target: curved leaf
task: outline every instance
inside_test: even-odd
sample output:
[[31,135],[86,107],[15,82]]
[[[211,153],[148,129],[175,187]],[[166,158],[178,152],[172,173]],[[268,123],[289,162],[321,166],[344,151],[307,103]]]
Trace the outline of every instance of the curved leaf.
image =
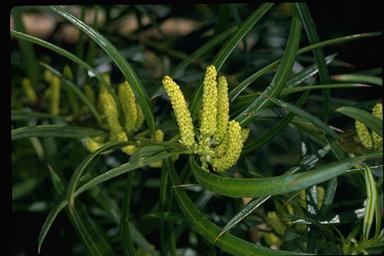
[[[175,154],[179,154],[181,152],[174,152],[170,153],[166,152],[165,153],[161,153],[154,156],[142,159],[138,162],[134,163],[129,162],[118,167],[112,169],[95,177],[88,181],[77,189],[73,194],[74,194],[73,198],[77,197],[77,196],[100,183],[104,182],[133,170],[144,167],[144,166],[166,158],[174,156]],[[39,251],[44,240],[49,229],[59,213],[68,205],[68,200],[65,198],[61,198],[50,212],[43,225],[39,235],[38,244]],[[139,234],[132,224],[130,227],[132,233]],[[144,241],[143,243],[147,248],[151,247],[146,243],[145,239],[140,239]],[[108,150],[110,147],[104,147],[104,150]],[[102,151],[97,152],[100,154]]]
[[135,94],[137,101],[140,106],[144,116],[147,124],[150,130],[155,131],[155,126],[154,117],[152,112],[150,103],[149,98],[141,82],[134,71],[131,66],[127,61],[110,41],[108,40],[101,34],[68,12],[64,9],[60,7],[54,6],[48,7],[53,11],[61,16],[66,19],[93,39],[113,60],[116,65],[120,70],[123,74],[125,78],[128,82]]
[[[259,137],[258,139],[245,144],[243,151],[244,155],[245,154],[254,150],[260,147],[266,143],[271,141],[274,137],[278,135],[280,131],[284,129],[292,121],[295,116],[294,112],[290,112],[282,119],[281,119],[277,125],[276,125],[270,130]],[[308,97],[309,93],[309,90],[302,95],[301,96],[296,103],[296,106],[299,107],[305,102]]]
[[[290,78],[287,82],[287,88],[295,86],[301,83],[310,78],[314,77],[319,71],[318,65],[314,64],[305,68]],[[335,57],[336,59],[337,54],[333,54],[326,57],[325,58],[325,64],[327,65],[334,61]]]
[[111,150],[119,148],[127,143],[125,142],[111,142],[104,145],[87,156],[78,166],[71,177],[67,190],[67,199],[69,202],[69,206],[73,207],[74,203],[74,192],[77,187],[78,184],[82,175],[91,164],[96,158],[98,156],[102,153]]
[[201,185],[209,190],[222,195],[232,197],[261,197],[284,194],[297,191],[325,181],[342,174],[357,163],[366,160],[382,158],[382,153],[372,153],[359,157],[353,158],[324,165],[311,171],[290,175],[283,175],[274,177],[254,178],[235,178],[219,176],[208,172],[200,167],[193,158],[191,155],[190,162],[194,176]]
[[370,129],[382,137],[383,135],[383,127],[382,120],[374,116],[366,111],[353,107],[348,107],[344,106],[337,109],[336,108],[336,112],[339,112],[350,117],[363,123]]
[[230,35],[233,34],[236,29],[236,27],[231,27],[233,28],[228,29],[221,33],[217,35],[199,48],[194,52],[187,58],[185,59],[176,66],[171,73],[177,74],[178,71],[184,69],[190,65],[191,63],[204,54],[216,45],[221,42],[225,39]]
[[[228,233],[224,234],[216,240],[215,239],[220,232],[220,228],[209,220],[203,213],[201,213],[188,196],[183,188],[179,187],[180,183],[180,180],[171,161],[168,158],[165,162],[170,179],[174,187],[175,196],[179,207],[187,218],[189,219],[193,228],[201,235],[211,243],[219,247],[223,250],[234,255],[245,256],[243,255],[252,256],[261,256],[284,255],[309,255],[307,254],[302,254],[295,252],[290,252],[277,250],[273,250],[268,248],[262,247],[241,239]],[[205,172],[207,171],[201,170]]]
[[[307,46],[302,48],[297,51],[297,55],[299,55],[317,48],[319,48],[327,46],[346,42],[364,38],[368,38],[381,35],[381,32],[373,32],[371,33],[365,33],[346,36],[327,40]],[[247,88],[250,84],[263,75],[271,71],[280,63],[281,59],[279,59],[266,66],[260,70],[250,76],[243,81],[229,92],[229,97],[231,102],[235,100],[240,93]]]
[[71,121],[73,119],[69,116],[59,116],[47,113],[39,112],[28,111],[16,110],[12,110],[11,113],[11,120],[22,120],[41,119],[54,119],[67,121]]
[[101,256],[106,255],[111,255],[111,256],[115,255],[110,244],[107,241],[105,237],[100,229],[93,220],[92,220],[84,209],[78,210],[74,207],[70,207],[68,213],[73,226],[74,226],[85,245],[87,249],[91,255]]
[[[215,65],[217,70],[219,70],[236,46],[242,39],[250,30],[272,6],[274,3],[264,3],[248,17],[237,30],[236,34],[231,37],[221,49],[213,61],[213,65]],[[192,117],[195,117],[197,113],[201,103],[202,93],[202,82],[196,92],[191,104],[191,113]]]
[[[297,8],[299,13],[301,17],[302,22],[306,31],[308,40],[310,44],[316,43],[320,41],[319,37],[317,33],[315,25],[308,8],[306,3],[296,3]],[[322,48],[313,49],[313,54],[315,58],[316,63],[319,70],[319,79],[321,84],[325,84],[329,83],[329,75],[327,67],[325,61],[324,53]],[[327,123],[330,107],[330,103],[331,91],[328,89],[324,89],[323,92],[324,99],[323,103],[323,120]]]
[[225,61],[229,56],[235,48],[236,46],[243,38],[265,14],[273,5],[273,3],[264,3],[247,18],[241,25],[238,29],[235,35],[232,36],[220,50],[216,57],[214,58],[213,63],[216,67],[219,71]]
[[31,137],[55,137],[76,138],[80,138],[96,136],[102,136],[104,137],[108,135],[103,131],[90,128],[78,127],[74,126],[56,125],[38,125],[36,126],[32,126],[17,128],[12,130],[12,140],[14,140]]
[[98,81],[99,81],[100,85],[105,87],[115,99],[117,102],[117,99],[116,95],[114,91],[111,87],[96,70],[87,63],[68,51],[62,48],[48,42],[39,38],[22,33],[17,31],[11,30],[11,36],[28,41],[46,48],[51,50],[67,58],[76,63],[80,66],[89,71],[89,73],[95,76]]
[[337,74],[330,77],[334,80],[340,81],[355,82],[361,82],[368,83],[376,85],[382,86],[382,78],[380,77],[370,75],[362,74]]
[[298,87],[300,86],[290,88],[286,88],[282,91],[281,95],[285,95],[295,93],[304,91],[308,90],[323,89],[327,89],[350,88],[355,88],[366,87],[370,87],[369,85],[363,84],[346,83],[344,84],[318,84],[314,85],[304,86]]
[[[54,221],[58,215],[67,205],[67,201],[65,197],[59,199],[52,209],[49,213],[43,224],[39,234],[38,243],[38,251],[40,251],[41,247],[48,232]],[[79,166],[72,177],[68,191],[72,191],[72,187],[77,185],[77,181],[80,177],[85,168],[90,164],[95,157],[106,151],[110,150],[123,144],[124,143],[111,143],[104,146],[89,155]],[[60,194],[64,192],[64,186],[60,178],[53,169],[50,169],[51,178],[54,184],[56,184],[55,188],[57,193]],[[67,195],[72,195],[72,193],[67,193]]]
[[[295,59],[300,40],[301,30],[301,24],[296,13],[292,18],[291,27],[283,57],[278,69],[269,86],[263,91],[262,96],[278,96],[285,86],[288,78],[291,72]],[[235,118],[239,123],[243,125],[249,122],[254,118],[254,114],[266,106],[267,100],[265,97],[258,97],[244,110]]]

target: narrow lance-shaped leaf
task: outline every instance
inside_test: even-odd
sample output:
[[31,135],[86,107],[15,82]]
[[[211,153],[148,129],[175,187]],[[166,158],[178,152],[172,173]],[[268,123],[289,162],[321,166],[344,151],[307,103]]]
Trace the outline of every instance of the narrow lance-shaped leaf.
[[[297,51],[297,55],[305,53],[314,49],[332,45],[351,41],[366,38],[382,35],[380,32],[373,32],[371,33],[367,33],[345,36],[324,41],[307,46],[302,48]],[[229,96],[231,102],[235,100],[243,90],[245,90],[250,84],[263,75],[273,70],[282,60],[276,60],[250,76],[244,80],[238,85],[230,91]]]
[[[250,30],[264,15],[272,6],[272,2],[263,4],[248,17],[242,24],[238,29],[236,33],[231,37],[221,49],[213,61],[213,65],[217,68],[217,71],[219,71],[221,67],[232,52],[236,46],[241,40]],[[191,114],[193,118],[196,116],[200,107],[203,90],[202,82],[196,92],[191,104]]]
[[11,36],[25,40],[41,46],[51,50],[67,58],[76,63],[80,66],[84,68],[89,71],[89,75],[96,76],[96,78],[100,84],[100,85],[105,87],[115,99],[116,100],[118,99],[117,98],[114,91],[111,87],[109,83],[107,83],[99,73],[93,68],[88,64],[73,54],[62,48],[48,42],[39,38],[22,33],[17,31],[11,30]]
[[123,246],[123,249],[124,255],[135,255],[136,252],[133,243],[132,234],[130,230],[129,213],[130,215],[130,204],[132,192],[134,173],[128,173],[127,178],[126,186],[126,190],[124,196],[121,218],[120,222],[121,236],[121,242]]
[[[296,3],[297,8],[299,13],[301,17],[302,22],[306,31],[308,40],[310,44],[317,43],[320,41],[319,37],[316,30],[315,25],[308,8],[306,3]],[[315,60],[319,70],[319,79],[321,84],[325,84],[329,83],[329,74],[326,65],[323,51],[320,47],[312,50],[315,58]],[[323,92],[324,99],[323,104],[323,120],[327,123],[330,107],[330,103],[331,91],[328,89],[324,89]]]
[[380,77],[370,75],[362,74],[339,74],[331,76],[332,79],[337,81],[352,82],[359,82],[368,83],[380,86],[382,86],[382,78]]
[[78,127],[74,126],[58,125],[38,125],[36,126],[32,126],[17,128],[12,131],[12,140],[14,140],[31,137],[54,137],[77,138],[81,138],[93,136],[101,136],[105,137],[107,134],[103,131],[90,128]]
[[368,166],[365,165],[364,168],[365,169],[364,174],[367,198],[365,202],[365,211],[363,225],[363,231],[362,236],[364,240],[368,240],[374,217],[375,213],[375,210],[378,198],[378,192],[376,188],[376,184],[373,177],[371,170]]
[[363,110],[353,107],[348,107],[344,106],[346,107],[341,107],[337,109],[336,108],[336,112],[339,112],[352,118],[361,122],[367,126],[370,129],[382,137],[383,135],[383,127],[382,120]]
[[298,116],[303,118],[315,125],[323,130],[332,137],[332,138],[337,139],[338,137],[337,133],[331,129],[328,125],[315,116],[298,107],[291,104],[287,102],[277,99],[273,97],[268,97],[267,100],[268,100],[275,104],[279,106],[284,110],[282,111],[289,111],[297,115]]
[[71,177],[67,190],[67,198],[71,207],[72,206],[74,205],[74,192],[77,187],[81,177],[88,167],[96,158],[98,156],[103,152],[119,148],[126,144],[127,143],[117,142],[111,142],[104,145],[95,151],[90,154],[80,163]]
[[178,73],[178,71],[182,70],[189,66],[194,61],[200,57],[211,49],[216,45],[221,42],[229,36],[229,35],[233,34],[236,29],[237,28],[233,27],[229,29],[228,29],[207,42],[194,52],[187,58],[185,59],[176,66],[171,73],[175,76],[177,77]]
[[216,193],[231,197],[263,197],[271,195],[279,195],[297,191],[325,181],[342,174],[352,167],[357,163],[367,160],[382,158],[382,153],[371,153],[360,157],[352,158],[324,165],[313,170],[306,172],[290,175],[283,175],[274,177],[254,178],[238,178],[224,177],[209,173],[200,167],[193,158],[191,155],[190,162],[194,176],[199,183],[204,187]]
[[[269,86],[263,91],[262,96],[272,96],[277,97],[283,89],[290,74],[293,66],[300,40],[301,28],[301,24],[299,19],[296,13],[292,18],[291,27],[286,46],[282,59],[278,69]],[[242,125],[244,125],[251,121],[254,117],[255,113],[264,107],[268,101],[265,97],[259,97],[252,103],[235,118]]]
[[[287,88],[292,87],[300,84],[306,80],[310,78],[313,78],[319,71],[318,65],[314,64],[305,68],[290,78],[287,82]],[[325,64],[328,65],[334,61],[337,55],[337,53],[325,57]],[[298,53],[300,51],[299,49]]]
[[49,8],[66,19],[93,39],[113,60],[116,65],[123,74],[125,78],[129,83],[137,98],[138,103],[142,110],[145,117],[146,122],[150,130],[153,131],[155,130],[155,124],[153,115],[150,104],[149,98],[146,92],[143,87],[141,82],[134,71],[131,66],[127,61],[110,41],[108,40],[101,34],[68,12],[64,9],[60,7],[54,6],[50,6]]
[[254,244],[227,233],[224,234],[216,240],[215,239],[220,232],[220,228],[209,220],[195,205],[187,195],[183,188],[179,187],[180,183],[180,180],[171,161],[168,158],[166,162],[165,162],[170,179],[174,187],[174,193],[179,207],[187,218],[189,219],[193,229],[194,229],[207,240],[220,248],[224,251],[234,255],[261,256],[284,255],[303,255],[303,254],[295,252],[294,253],[286,251],[274,250],[268,248],[257,246]]

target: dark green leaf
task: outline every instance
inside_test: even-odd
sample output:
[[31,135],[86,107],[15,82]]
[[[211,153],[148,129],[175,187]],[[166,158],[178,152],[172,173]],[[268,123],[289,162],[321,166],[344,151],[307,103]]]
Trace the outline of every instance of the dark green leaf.
[[54,6],[50,6],[50,9],[60,15],[66,19],[93,39],[113,60],[116,65],[120,70],[131,87],[142,110],[147,124],[150,130],[155,131],[155,124],[153,115],[148,95],[144,89],[141,82],[134,71],[131,66],[127,61],[116,48],[113,44],[112,44],[101,34],[68,12],[64,9],[60,7]]
[[363,110],[353,107],[341,107],[337,109],[336,108],[336,112],[339,112],[352,118],[361,122],[367,126],[370,129],[382,137],[383,135],[383,127],[382,120]]
[[[221,49],[213,61],[213,65],[215,65],[216,69],[219,70],[236,46],[241,40],[250,30],[264,15],[272,6],[272,2],[263,4],[248,17],[242,24],[238,29],[236,33],[229,39]],[[191,112],[192,118],[196,116],[201,103],[202,89],[202,82],[196,92],[191,104]]]
[[132,182],[134,177],[134,173],[128,173],[127,176],[126,190],[125,193],[122,207],[122,211],[120,223],[121,235],[121,241],[124,255],[135,255],[136,251],[134,246],[133,243],[132,237],[132,233],[130,229],[129,212],[130,214],[130,204],[133,184]]
[[[313,21],[306,3],[297,3],[296,5],[301,18],[303,24],[307,34],[308,40],[310,44],[318,43],[320,40],[315,27],[314,21]],[[329,83],[329,74],[326,65],[323,51],[320,47],[312,50],[315,58],[315,60],[319,70],[319,79],[321,84],[325,84]],[[328,88],[322,91],[324,96],[323,109],[323,120],[327,123],[329,113],[331,92]]]
[[[336,44],[342,43],[359,39],[368,38],[380,35],[380,32],[374,32],[372,33],[367,33],[351,35],[328,40],[313,44],[302,48],[297,51],[297,55],[310,51],[314,49],[323,47]],[[258,71],[247,78],[229,92],[229,98],[231,102],[235,100],[238,95],[244,90],[253,82],[260,77],[265,74],[272,71],[280,62],[282,60],[277,60]]]
[[358,74],[337,74],[339,75],[334,75],[331,77],[332,79],[337,81],[352,82],[359,82],[368,83],[376,85],[382,86],[382,78],[380,77],[368,75]]
[[274,177],[256,178],[234,178],[219,176],[208,172],[200,167],[192,157],[190,157],[190,162],[194,176],[199,183],[204,187],[216,193],[231,197],[262,197],[274,195],[284,194],[297,191],[325,181],[337,176],[341,175],[357,163],[367,160],[382,158],[382,153],[371,153],[360,157],[352,158],[324,165],[313,170],[306,172],[290,175],[283,175]]
[[235,118],[239,122],[243,125],[249,122],[254,118],[254,114],[261,110],[262,108],[266,106],[267,100],[264,96],[270,96],[277,97],[281,92],[286,85],[286,82],[291,72],[295,59],[300,40],[301,28],[300,20],[298,18],[296,14],[292,18],[291,29],[289,34],[288,39],[282,60],[276,73],[271,83],[263,92],[261,97],[256,98],[254,102],[253,102]]
[[105,137],[107,134],[103,131],[90,128],[78,127],[74,126],[56,125],[38,125],[36,126],[32,126],[17,128],[12,130],[12,140],[14,140],[31,137],[55,137],[76,138],[80,138],[96,136],[101,136]]

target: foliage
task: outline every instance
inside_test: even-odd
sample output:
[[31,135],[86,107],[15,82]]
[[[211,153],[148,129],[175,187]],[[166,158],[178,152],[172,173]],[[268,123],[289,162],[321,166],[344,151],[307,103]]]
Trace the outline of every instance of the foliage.
[[[324,49],[332,49],[333,45],[379,36],[378,31],[337,37],[325,40],[318,35],[308,7],[305,3],[192,5],[192,15],[177,21],[177,7],[165,5],[80,6],[18,7],[12,11],[13,27],[10,34],[19,44],[12,51],[12,199],[14,213],[38,213],[45,218],[38,237],[29,237],[37,242],[37,250],[43,255],[57,254],[61,239],[56,239],[56,250],[46,241],[52,236],[70,238],[71,244],[64,253],[74,255],[260,255],[345,254],[381,253],[384,248],[382,173],[382,107],[380,98],[348,97],[355,92],[371,92],[382,86],[381,69],[354,70],[334,54],[326,56]],[[51,15],[61,22],[58,26],[72,26],[80,31],[75,45],[67,45],[53,37],[48,40],[29,34],[22,17],[31,13]],[[136,25],[127,32],[122,27],[128,20]],[[58,219],[63,213],[70,225],[60,225]],[[187,31],[172,31],[179,23],[185,25]]]

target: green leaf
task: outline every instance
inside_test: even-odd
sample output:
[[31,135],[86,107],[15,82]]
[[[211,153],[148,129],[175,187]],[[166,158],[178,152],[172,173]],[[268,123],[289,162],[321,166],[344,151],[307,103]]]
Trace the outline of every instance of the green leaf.
[[328,89],[333,88],[331,89],[346,88],[353,88],[366,87],[370,87],[369,85],[363,84],[346,83],[344,84],[321,84],[315,85],[303,86],[299,87],[299,86],[296,87],[286,88],[282,91],[281,95],[285,95],[295,93],[304,91],[308,90],[323,89]]
[[[337,89],[344,88],[362,88],[360,87],[366,88],[371,86],[364,84],[344,83],[346,84],[328,84],[301,86],[291,87],[283,89],[280,95],[282,96],[300,92],[315,90],[327,88]],[[251,104],[255,99],[255,98],[259,97],[260,93],[249,93],[249,94],[242,96],[239,97],[237,102],[235,103],[237,106],[241,106]]]
[[[366,190],[367,200],[366,198],[364,217],[363,225],[362,236],[364,240],[368,240],[375,213],[376,208],[378,203],[377,204],[378,196],[378,192],[376,188],[376,184],[372,174],[371,169],[367,166],[365,164],[364,169],[365,169],[364,174]],[[380,230],[380,225],[379,227],[378,225],[379,229],[376,229],[376,235]],[[378,219],[381,219],[380,215]]]
[[[307,67],[305,68],[298,73],[291,77],[287,82],[287,88],[292,87],[297,85],[312,77],[318,73],[319,71],[318,65],[314,64]],[[325,58],[325,63],[326,65],[330,64],[334,60],[337,55],[338,54],[333,54],[326,57]]]
[[338,136],[327,124],[323,122],[315,116],[298,107],[291,104],[287,102],[277,99],[273,97],[268,97],[267,101],[268,100],[275,104],[279,106],[284,110],[282,111],[289,111],[300,117],[301,117],[320,128],[332,137],[333,138],[337,140]]
[[80,89],[72,82],[64,77],[63,74],[58,71],[49,65],[44,63],[40,63],[43,67],[49,70],[63,81],[65,86],[66,86],[74,93],[78,96],[80,100],[82,100],[89,109],[96,119],[99,124],[101,124],[102,123],[100,114],[98,112],[94,106]]
[[248,33],[273,5],[273,3],[264,3],[247,18],[239,27],[237,31],[225,44],[220,50],[215,58],[214,57],[213,63],[218,71],[220,70],[225,61],[229,56],[238,44]]
[[[129,162],[118,167],[114,168],[91,179],[77,189],[74,194],[74,198],[86,191],[101,183],[109,180],[113,178],[124,174],[130,171],[138,169],[155,162],[175,155],[182,152],[174,152],[170,153],[166,152],[161,153],[141,160],[141,161],[134,164]],[[43,242],[47,233],[58,214],[67,206],[68,202],[66,198],[61,198],[50,212],[44,223],[39,235],[38,244],[39,251]],[[140,243],[144,245],[147,251],[152,251],[151,246],[145,240],[141,235],[140,238]],[[130,228],[132,231],[132,237],[136,237],[136,235],[140,235],[132,224]],[[103,149],[109,149],[107,147]]]
[[35,126],[31,126],[18,128],[12,130],[12,140],[14,140],[31,137],[51,137],[80,138],[98,136],[102,136],[104,137],[108,135],[103,131],[90,128],[78,127],[74,126],[58,125],[39,125]]
[[88,64],[73,54],[62,48],[52,44],[46,41],[33,36],[28,35],[17,31],[11,30],[11,36],[28,41],[46,48],[51,50],[67,58],[76,63],[80,66],[84,68],[89,71],[89,76],[90,74],[94,75],[99,82],[101,86],[104,86],[110,93],[114,98],[117,103],[117,99],[116,95],[114,91],[111,87],[109,83],[107,83],[99,73],[93,68]]
[[173,74],[177,74],[178,72],[179,71],[184,69],[187,67],[197,59],[203,55],[215,46],[221,42],[225,39],[230,35],[233,34],[236,29],[237,28],[233,27],[217,35],[210,40],[199,48],[176,66],[171,73]]
[[382,158],[382,153],[371,153],[359,157],[347,159],[342,161],[334,162],[322,166],[310,171],[291,175],[283,175],[274,177],[254,178],[235,178],[219,176],[208,172],[200,167],[193,158],[191,155],[190,162],[194,176],[201,185],[211,191],[221,195],[232,197],[263,197],[284,194],[297,191],[325,181],[337,176],[341,175],[357,163],[367,160]]
[[155,124],[154,117],[152,112],[150,103],[149,98],[141,82],[134,71],[131,66],[127,61],[110,41],[108,40],[101,34],[68,12],[64,9],[60,7],[54,6],[50,6],[49,8],[70,22],[89,36],[108,54],[122,73],[134,92],[138,103],[140,106],[144,116],[149,129],[154,132],[155,128]]
[[[317,48],[319,48],[331,45],[342,43],[359,39],[368,38],[381,35],[381,32],[373,32],[371,33],[367,33],[351,35],[332,39],[313,44],[302,48],[297,51],[297,55],[299,55]],[[263,75],[271,71],[280,63],[281,59],[279,59],[266,66],[260,70],[250,76],[243,81],[229,92],[229,98],[231,102],[235,100],[240,93],[247,88],[250,84]]]
[[[236,33],[226,42],[217,55],[214,60],[212,64],[216,66],[217,72],[221,68],[225,61],[229,56],[235,48],[236,46],[241,40],[251,29],[264,15],[273,5],[273,3],[264,3],[249,16],[242,24],[238,29]],[[191,104],[191,112],[192,118],[196,116],[201,103],[202,93],[202,82],[196,92]]]
[[380,77],[368,75],[358,74],[337,74],[339,75],[334,75],[331,77],[333,80],[347,82],[361,82],[368,83],[376,85],[382,86],[382,78]]
[[135,247],[134,247],[132,238],[132,234],[130,228],[129,214],[130,212],[130,204],[132,192],[134,173],[128,173],[127,177],[126,186],[126,190],[125,192],[123,201],[121,218],[120,223],[120,234],[122,246],[124,255],[135,255],[136,253]]
[[113,252],[111,247],[103,236],[100,230],[88,215],[85,211],[79,211],[73,207],[69,207],[69,214],[74,227],[76,229],[90,254],[93,255],[101,255],[99,256],[108,255],[115,255]]
[[61,116],[53,115],[48,113],[36,112],[30,111],[16,110],[12,110],[11,113],[11,119],[12,121],[21,120],[27,120],[46,119],[54,119],[67,121],[71,121],[72,119],[71,117],[67,116]]
[[[292,120],[295,116],[295,113],[291,112],[290,112],[281,120],[280,120],[278,124],[258,138],[258,139],[245,144],[243,151],[244,154],[251,152],[260,147],[266,143],[271,142],[271,140],[275,137],[286,127],[287,127]],[[308,91],[302,95],[298,100],[296,103],[296,106],[299,107],[305,102],[308,97],[309,93],[309,91]]]
[[[224,251],[234,255],[260,256],[279,255],[303,255],[303,254],[277,250],[273,250],[268,248],[257,246],[254,244],[227,233],[224,234],[215,241],[216,236],[217,237],[221,230],[218,226],[213,223],[201,212],[198,209],[185,192],[183,188],[179,187],[180,183],[180,180],[171,161],[168,158],[165,162],[168,173],[174,189],[174,193],[179,207],[190,222],[193,229],[194,229],[209,242],[219,247]],[[203,172],[207,171],[202,170]]]
[[[320,40],[316,30],[314,21],[313,21],[306,3],[296,3],[297,8],[301,18],[303,24],[307,34],[308,40],[310,44],[318,43]],[[329,74],[326,65],[323,51],[320,47],[312,50],[315,58],[315,60],[319,70],[319,79],[321,84],[325,84],[329,83]],[[331,92],[328,88],[323,91],[324,100],[323,103],[323,120],[327,123],[330,107],[330,102]]]
[[254,117],[255,112],[256,113],[266,106],[267,101],[266,96],[270,96],[277,97],[281,92],[286,85],[286,82],[291,72],[295,59],[300,40],[301,28],[300,20],[298,18],[296,13],[292,18],[291,27],[286,46],[282,59],[278,69],[269,86],[263,91],[262,95],[263,97],[259,97],[253,102],[235,118],[240,124],[244,125],[251,121]]
[[336,108],[336,112],[339,112],[361,122],[367,126],[370,129],[382,137],[383,135],[383,127],[382,120],[363,110],[353,107],[348,107],[344,106],[337,109]]
[[230,230],[245,218],[270,198],[270,196],[266,196],[268,197],[263,197],[255,199],[251,201],[244,207],[234,216],[227,223],[222,229],[215,239],[216,240],[220,237],[225,233],[229,232],[229,230]]
[[65,200],[64,202],[62,198],[59,198],[55,204],[54,202],[54,206],[49,213],[43,224],[39,234],[38,241],[38,253],[40,253],[41,248],[46,236],[54,221],[58,215],[66,206]]
[[[39,234],[38,243],[38,251],[40,251],[43,242],[48,232],[54,221],[60,212],[60,211],[64,209],[67,205],[68,200],[65,198],[72,198],[72,192],[73,188],[76,188],[78,180],[80,179],[81,175],[84,171],[92,162],[96,157],[102,153],[115,148],[124,144],[125,143],[110,143],[105,145],[99,149],[92,153],[86,158],[82,162],[78,167],[72,177],[64,199],[59,197],[58,203],[57,201],[45,220]],[[61,194],[64,193],[64,187],[63,183],[60,178],[57,174],[53,169],[53,168],[49,166],[49,170],[51,175],[51,178],[55,187],[57,194]]]
[[111,143],[107,143],[90,154],[85,158],[84,159],[78,166],[71,177],[67,190],[67,199],[69,203],[70,207],[74,205],[74,193],[83,174],[87,169],[100,154],[107,151],[116,149],[121,147],[125,145],[127,143],[125,142],[109,142]]
[[137,170],[135,169],[141,168],[152,163],[181,153],[181,152],[174,151],[172,152],[162,152],[155,155],[140,159],[141,160],[134,163],[129,162],[118,167],[114,168],[95,177],[88,181],[77,189],[74,196],[78,196],[80,194],[96,185],[109,180],[116,177],[124,174],[130,171]]

